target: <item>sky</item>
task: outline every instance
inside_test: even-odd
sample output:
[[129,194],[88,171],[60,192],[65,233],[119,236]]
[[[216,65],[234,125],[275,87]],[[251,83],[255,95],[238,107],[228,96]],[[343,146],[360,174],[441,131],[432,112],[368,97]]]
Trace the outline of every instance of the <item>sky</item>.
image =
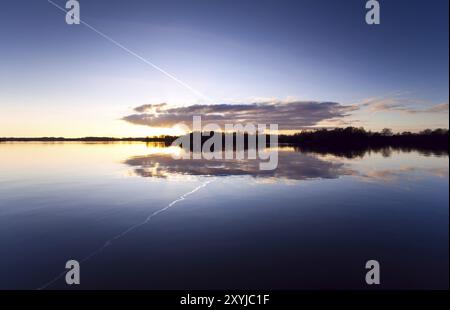
[[[449,100],[449,0],[380,0],[381,22],[378,26],[365,23],[366,0],[271,0],[160,0],[80,0],[82,25],[68,25],[65,21],[65,13],[47,0],[0,0],[0,137],[17,137],[64,136],[69,137],[96,136],[130,137],[180,133],[178,122],[190,123],[194,114],[219,124],[229,121],[277,123],[284,131],[315,127],[355,126],[377,131],[387,127],[400,132],[449,126],[448,104]],[[63,9],[67,0],[51,0]]]

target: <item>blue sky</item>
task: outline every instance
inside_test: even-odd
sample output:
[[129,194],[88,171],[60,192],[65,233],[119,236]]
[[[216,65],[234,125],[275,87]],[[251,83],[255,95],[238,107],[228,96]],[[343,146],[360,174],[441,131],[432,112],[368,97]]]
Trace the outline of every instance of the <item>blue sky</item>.
[[[81,19],[136,53],[170,73],[211,99],[207,101],[160,72],[106,40],[84,25],[66,25],[64,13],[45,0],[1,1],[0,18],[0,136],[38,136],[45,135],[82,136],[87,135],[138,136],[171,131],[151,128],[154,115],[140,115],[149,122],[136,124],[122,120],[126,116],[135,114],[134,107],[149,104],[167,103],[168,107],[217,104],[272,104],[337,102],[347,113],[338,113],[334,119],[323,118],[316,126],[341,126],[349,124],[377,130],[387,126],[398,131],[448,126],[448,52],[448,1],[381,0],[381,25],[365,24],[365,0],[243,1],[208,0],[158,1],[80,0]],[[64,7],[66,0],[52,0]]]

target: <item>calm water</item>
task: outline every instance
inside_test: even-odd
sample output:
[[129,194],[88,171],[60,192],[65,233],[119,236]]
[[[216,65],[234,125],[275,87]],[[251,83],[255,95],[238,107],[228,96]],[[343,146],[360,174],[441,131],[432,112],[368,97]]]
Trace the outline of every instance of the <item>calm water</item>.
[[59,277],[69,259],[81,261],[81,289],[323,289],[369,288],[365,283],[365,262],[372,258],[381,263],[381,288],[408,288],[448,289],[449,167],[448,156],[393,151],[373,152],[352,159],[326,154],[302,153],[288,147],[280,149],[278,170],[262,173],[252,161],[187,161],[172,159],[171,154],[180,150],[139,143],[59,143],[9,143],[0,145],[0,289],[67,288],[63,277]]

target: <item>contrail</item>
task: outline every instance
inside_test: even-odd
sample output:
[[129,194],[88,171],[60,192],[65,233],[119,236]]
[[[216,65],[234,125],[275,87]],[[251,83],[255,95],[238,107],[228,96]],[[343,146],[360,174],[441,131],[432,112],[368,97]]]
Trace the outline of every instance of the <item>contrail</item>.
[[[149,61],[135,52],[131,50],[115,40],[110,37],[84,21],[80,17],[79,21],[84,25],[102,37],[133,56],[144,62],[146,64],[150,66],[159,71],[179,84],[192,92],[199,97],[209,102],[213,102],[214,101],[199,91],[189,85],[163,69],[155,64]],[[57,8],[65,13],[68,13],[68,11],[62,7],[50,0],[46,0],[51,4]]]
[[[199,190],[205,187],[216,179],[212,179],[203,183],[195,188],[191,191],[180,196],[180,197],[173,201],[163,208],[156,211],[152,213],[142,222],[136,224],[130,227],[121,233],[113,237],[106,241],[103,245],[78,262],[82,263],[87,261],[101,252],[115,241],[123,237],[127,234],[136,229],[148,223],[152,218],[161,213],[167,210],[172,207],[179,202],[185,200],[189,196],[193,194]],[[52,280],[37,289],[38,290],[43,290],[58,280],[65,275],[67,271],[63,271]]]

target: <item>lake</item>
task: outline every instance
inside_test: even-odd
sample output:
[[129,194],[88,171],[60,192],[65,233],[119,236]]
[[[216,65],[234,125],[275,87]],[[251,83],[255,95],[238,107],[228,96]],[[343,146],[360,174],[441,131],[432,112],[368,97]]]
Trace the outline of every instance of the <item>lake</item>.
[[[396,289],[448,289],[449,195],[449,155],[388,149],[369,151],[350,156],[321,152],[303,152],[293,147],[279,147],[279,165],[275,171],[259,171],[257,162],[246,160],[174,160],[171,155],[182,150],[157,144],[135,143],[31,143],[0,143],[0,289],[74,289],[66,285],[64,275],[66,261],[73,259],[81,263],[81,289]],[[380,263],[381,283],[377,288],[365,283],[365,263],[373,258]]]

